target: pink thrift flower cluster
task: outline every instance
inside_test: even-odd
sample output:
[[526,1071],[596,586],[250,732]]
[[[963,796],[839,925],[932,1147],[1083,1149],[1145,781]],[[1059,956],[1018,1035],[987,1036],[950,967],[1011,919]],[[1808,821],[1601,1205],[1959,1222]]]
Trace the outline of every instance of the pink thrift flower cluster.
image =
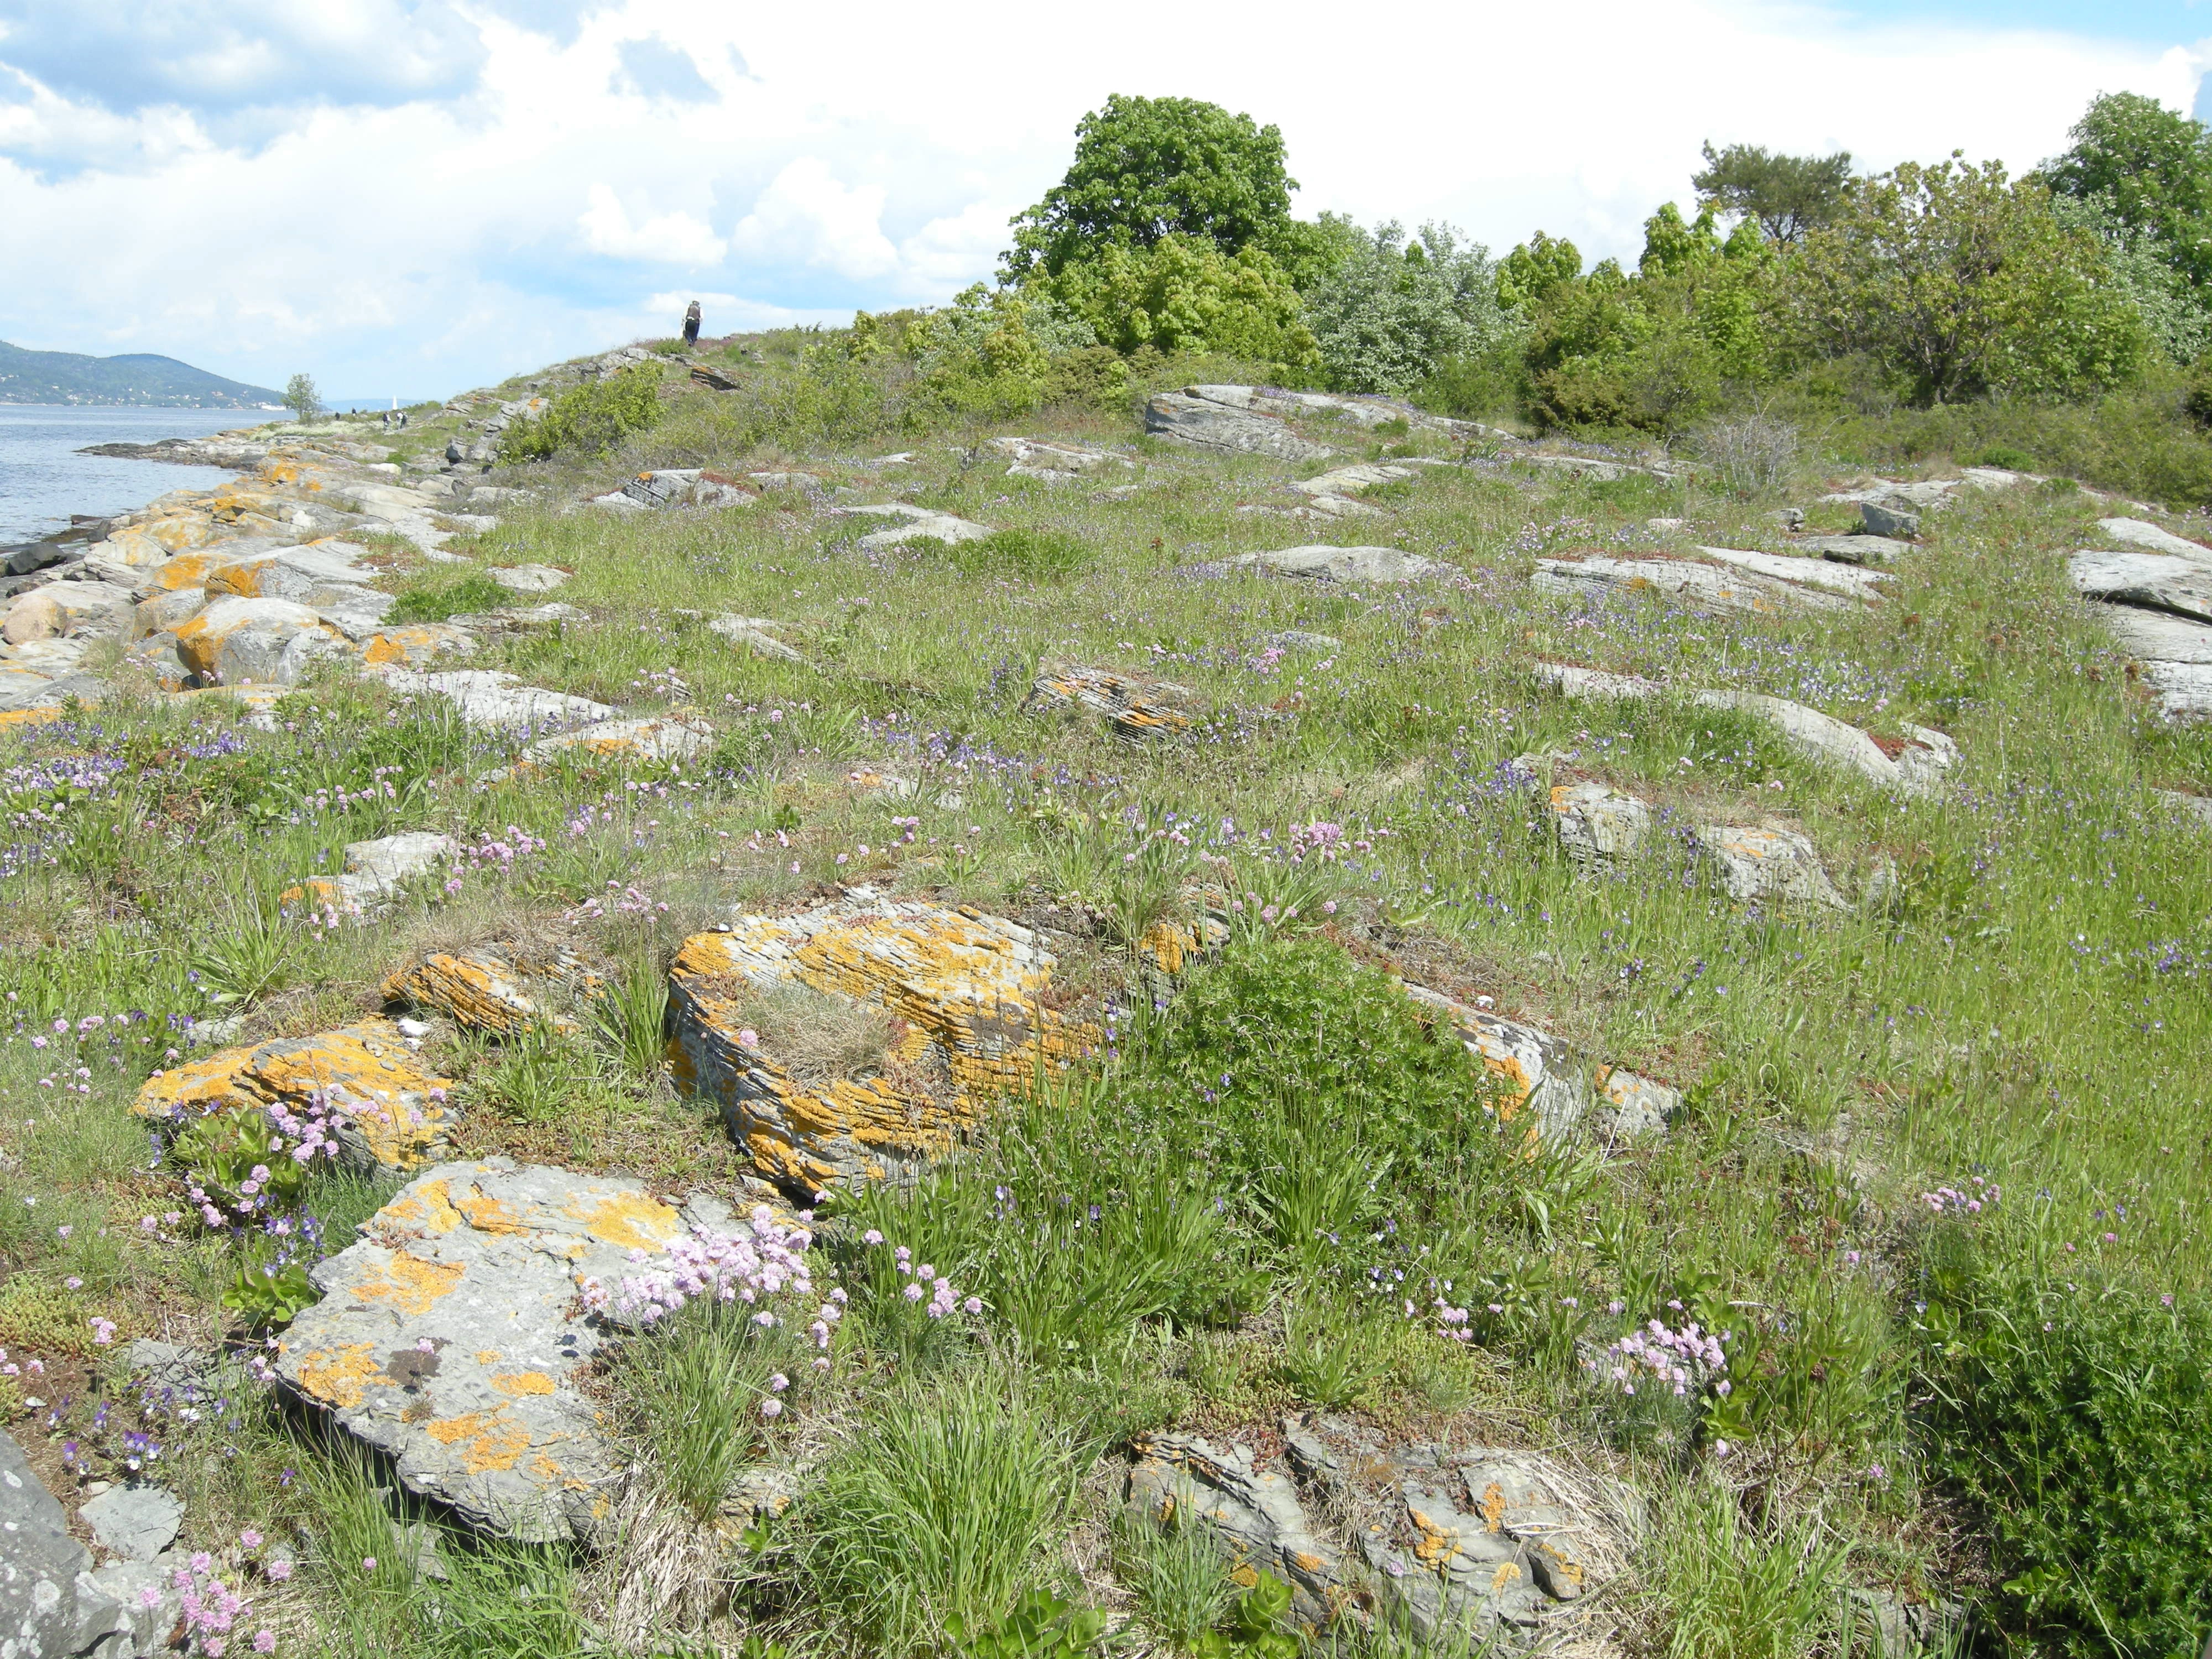
[[[665,1249],[664,1264],[623,1279],[620,1294],[611,1298],[596,1282],[585,1287],[586,1304],[598,1310],[611,1306],[617,1315],[650,1324],[691,1302],[704,1300],[757,1307],[752,1321],[766,1329],[783,1322],[770,1304],[785,1298],[808,1299],[816,1294],[806,1254],[813,1237],[804,1225],[782,1226],[765,1205],[755,1206],[744,1232],[728,1234],[709,1230],[678,1238]],[[835,1288],[823,1300],[807,1331],[819,1350],[829,1348],[831,1328],[842,1316],[845,1297]],[[643,1250],[632,1250],[631,1261],[643,1266],[649,1259]]]
[[[226,1651],[234,1627],[251,1612],[250,1604],[214,1576],[212,1558],[204,1552],[192,1554],[188,1565],[173,1571],[171,1582],[176,1590],[187,1640],[195,1652],[217,1659]],[[265,1631],[257,1633],[252,1647],[256,1653],[271,1652],[275,1645],[274,1635]]]
[[1996,1205],[2001,1196],[2001,1188],[1979,1176],[1972,1176],[1972,1193],[1947,1186],[1921,1194],[1921,1199],[1936,1214],[1979,1214],[1987,1206]]
[[[1708,1375],[1725,1370],[1727,1362],[1723,1345],[1730,1334],[1703,1332],[1694,1320],[1677,1330],[1656,1318],[1609,1346],[1601,1357],[1587,1364],[1591,1370],[1603,1369],[1605,1377],[1629,1397],[1637,1394],[1638,1382],[1668,1389],[1676,1396],[1685,1396]],[[1724,1376],[1716,1385],[1716,1392],[1725,1396],[1732,1386]]]
[[[981,1299],[972,1295],[963,1301],[949,1276],[940,1275],[931,1263],[914,1263],[910,1249],[902,1245],[893,1247],[894,1269],[908,1280],[902,1291],[904,1299],[910,1304],[927,1304],[924,1310],[930,1319],[944,1319],[960,1309],[972,1316],[981,1313]],[[872,1229],[864,1235],[864,1242],[872,1246],[884,1243],[883,1235]]]

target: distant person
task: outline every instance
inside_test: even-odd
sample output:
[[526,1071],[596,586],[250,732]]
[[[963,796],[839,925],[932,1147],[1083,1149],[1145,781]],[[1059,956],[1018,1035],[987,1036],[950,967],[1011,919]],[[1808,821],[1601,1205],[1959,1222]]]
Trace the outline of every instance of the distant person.
[[690,303],[684,316],[683,329],[683,338],[686,348],[696,347],[700,335],[702,324],[702,309],[699,302],[695,300]]

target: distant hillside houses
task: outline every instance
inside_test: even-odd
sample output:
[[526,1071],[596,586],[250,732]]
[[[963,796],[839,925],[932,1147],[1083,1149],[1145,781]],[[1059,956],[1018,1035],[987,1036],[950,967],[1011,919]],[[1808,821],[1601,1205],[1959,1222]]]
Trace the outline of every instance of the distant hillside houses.
[[96,406],[149,406],[255,409],[281,408],[282,395],[274,390],[228,380],[167,356],[150,354],[127,354],[105,357],[67,352],[32,350],[0,341],[0,403]]

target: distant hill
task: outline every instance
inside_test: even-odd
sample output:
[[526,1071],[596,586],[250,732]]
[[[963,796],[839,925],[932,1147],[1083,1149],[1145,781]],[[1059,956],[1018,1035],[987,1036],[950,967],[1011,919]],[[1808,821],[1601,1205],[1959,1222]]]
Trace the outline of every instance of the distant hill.
[[135,405],[213,408],[248,408],[279,405],[282,394],[273,390],[230,380],[161,355],[130,354],[105,357],[64,352],[30,350],[0,341],[0,403],[88,405]]

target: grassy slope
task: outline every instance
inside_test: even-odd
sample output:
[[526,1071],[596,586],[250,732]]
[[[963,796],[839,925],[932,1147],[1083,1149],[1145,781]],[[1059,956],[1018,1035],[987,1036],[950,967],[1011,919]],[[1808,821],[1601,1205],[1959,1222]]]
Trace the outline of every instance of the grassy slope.
[[[1858,1541],[1857,1577],[1910,1582],[1951,1554],[1902,1452],[1895,1399],[1873,1375],[1904,1354],[1906,1300],[1893,1249],[1923,1188],[1982,1173],[2122,1273],[2184,1291],[2212,1279],[2203,1232],[2212,874],[2203,830],[2174,823],[2148,787],[2212,788],[2212,739],[2160,731],[2061,572],[2096,511],[2081,497],[2032,491],[1972,500],[1940,518],[1880,611],[1756,623],[1632,604],[1591,612],[1529,592],[1531,555],[1644,539],[1644,519],[1688,514],[1699,542],[1776,546],[1760,508],[1650,482],[1563,485],[1485,468],[1433,469],[1389,494],[1389,520],[1316,527],[1233,511],[1306,471],[1139,445],[1142,489],[1124,501],[1018,478],[932,443],[894,472],[816,461],[824,477],[990,523],[1076,535],[1089,562],[1050,580],[957,569],[939,550],[865,555],[866,520],[820,517],[797,492],[772,492],[751,511],[652,518],[520,513],[467,549],[481,561],[563,565],[590,623],[496,647],[486,659],[536,682],[645,709],[687,700],[724,733],[713,775],[674,782],[563,771],[472,789],[500,752],[434,719],[387,719],[379,690],[306,689],[273,736],[231,728],[219,706],[125,702],[21,741],[26,766],[122,760],[66,808],[73,842],[17,819],[21,844],[52,843],[0,884],[19,1026],[0,1057],[0,1346],[48,1357],[42,1399],[89,1399],[88,1318],[206,1341],[218,1330],[228,1246],[160,1217],[188,1207],[124,1109],[170,1039],[141,1024],[55,1034],[53,1019],[206,1010],[198,981],[234,971],[240,907],[362,837],[414,828],[544,836],[546,850],[381,927],[301,937],[250,1030],[310,1031],[361,1010],[410,943],[510,932],[519,915],[631,953],[665,946],[712,902],[781,902],[807,881],[868,876],[1018,912],[1049,900],[1063,871],[1038,804],[1272,830],[1321,816],[1376,844],[1342,872],[1348,939],[1430,983],[1481,994],[1613,1059],[1691,1089],[1676,1133],[1571,1189],[1549,1231],[1497,1240],[1485,1271],[1535,1257],[1596,1297],[1634,1283],[1718,1282],[1746,1305],[1831,1308],[1839,1376],[1743,1467]],[[1607,878],[1577,878],[1496,770],[1506,757],[1547,748],[1694,821],[1801,823],[1848,886],[1887,859],[1904,883],[1893,909],[1842,916],[1748,915],[1692,879],[1678,841]],[[704,1112],[576,1058],[529,1074],[482,1050],[444,1056],[483,1089],[470,1130],[485,1148],[727,1183],[736,1163]],[[1944,799],[1902,804],[1795,758],[1761,726],[1680,708],[1571,705],[1534,690],[1526,671],[1537,654],[1796,697],[1879,732],[1919,721],[1950,731],[1966,755]],[[363,1500],[313,1441],[244,1406],[221,1434],[167,1425],[195,1542],[295,1520],[332,1529]],[[1041,655],[1152,669],[1197,691],[1215,714],[1188,746],[1146,753],[1017,709]],[[1591,1407],[1566,1372],[1498,1360],[1453,1392],[1394,1359],[1362,1396],[1383,1418],[1419,1423],[1455,1405],[1487,1431],[1563,1435],[1595,1457]],[[1444,592],[1334,593],[1286,581],[1179,574],[1194,561],[1307,540],[1387,541],[1459,563],[1468,581]],[[1235,1337],[1170,1341],[1170,1410],[1231,1427],[1290,1405],[1278,1319]],[[340,1650],[398,1639],[390,1563],[360,1579],[312,1573],[264,1603],[305,1635],[311,1607]],[[719,610],[781,619],[818,669],[750,657],[702,625]],[[471,1579],[499,1624],[505,1573],[555,1573],[561,1601],[604,1610],[612,1591],[558,1565],[492,1561]],[[712,460],[702,417],[635,443],[628,462]],[[865,758],[922,782],[912,805],[865,797],[842,781]],[[1267,657],[1266,635],[1293,626],[1341,637],[1333,658]],[[397,799],[323,806],[313,792],[358,788],[373,764],[397,767]],[[1127,420],[1074,414],[1018,428],[1127,442]],[[560,1631],[503,1626],[478,1650],[564,1650]],[[325,1206],[343,1223],[375,1195],[333,1192]],[[609,884],[671,908],[617,913]],[[796,815],[792,848],[748,843]],[[2090,1212],[2126,1206],[2113,1244]],[[559,921],[602,895],[610,920]]]

